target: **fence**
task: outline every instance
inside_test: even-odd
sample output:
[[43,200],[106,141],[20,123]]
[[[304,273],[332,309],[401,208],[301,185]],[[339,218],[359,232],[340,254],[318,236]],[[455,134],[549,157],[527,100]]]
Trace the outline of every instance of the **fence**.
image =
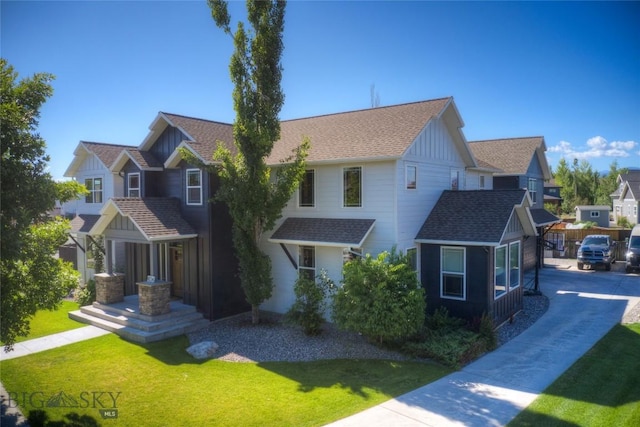
[[605,228],[597,227],[586,229],[569,229],[553,227],[545,236],[545,240],[549,249],[553,251],[553,257],[557,257],[576,258],[578,247],[577,242],[581,242],[588,235],[594,234],[609,235],[613,241],[617,243],[615,251],[616,253],[616,259],[620,260],[624,259],[627,248],[627,243],[631,233],[630,229]]

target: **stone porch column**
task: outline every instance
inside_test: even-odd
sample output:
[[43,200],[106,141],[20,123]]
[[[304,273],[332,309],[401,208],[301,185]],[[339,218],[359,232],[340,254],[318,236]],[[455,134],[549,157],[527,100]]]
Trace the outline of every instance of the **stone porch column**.
[[99,273],[94,275],[96,290],[96,302],[103,304],[111,304],[123,301],[124,299],[124,288],[125,276],[121,273],[114,273],[110,274],[106,273]]
[[140,314],[151,316],[166,314],[170,312],[170,294],[171,282],[163,281],[159,281],[155,282],[140,282],[136,283],[138,287],[139,305]]

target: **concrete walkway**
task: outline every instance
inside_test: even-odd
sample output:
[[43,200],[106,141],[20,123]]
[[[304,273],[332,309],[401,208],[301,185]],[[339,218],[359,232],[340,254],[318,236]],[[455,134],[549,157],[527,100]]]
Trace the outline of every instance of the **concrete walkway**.
[[613,271],[577,271],[574,260],[548,260],[558,268],[545,268],[540,271],[540,290],[551,299],[549,310],[530,328],[517,337],[462,369],[435,382],[357,414],[330,424],[334,427],[363,426],[479,426],[504,426],[532,402],[548,386],[598,341],[636,305],[640,303],[640,277],[636,275],[624,275],[618,262]]
[[43,337],[21,342],[15,344],[12,352],[4,352],[3,348],[0,351],[0,360],[7,360],[59,347],[65,345],[86,340],[108,334],[110,332],[94,326],[85,326],[80,328],[58,333]]

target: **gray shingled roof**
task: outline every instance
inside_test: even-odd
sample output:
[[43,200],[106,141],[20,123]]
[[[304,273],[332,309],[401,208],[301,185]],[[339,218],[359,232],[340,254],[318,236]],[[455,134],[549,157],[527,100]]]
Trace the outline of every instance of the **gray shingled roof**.
[[[271,154],[267,160],[268,164],[276,164],[290,156],[293,150],[301,144],[305,136],[311,138],[311,148],[306,162],[318,162],[351,159],[396,158],[402,156],[421,131],[431,119],[440,115],[453,98],[440,99],[305,118],[281,121],[281,138],[275,144]],[[188,143],[197,154],[206,161],[211,160],[218,139],[224,142],[228,148],[233,149],[233,130],[232,125],[166,113],[162,113],[175,125],[180,127],[196,141]]]
[[636,200],[640,200],[640,170],[629,170],[628,173],[620,175],[622,182],[626,182],[632,197]]
[[502,190],[444,191],[416,236],[416,240],[423,241],[439,241],[485,243],[499,244],[516,205],[522,204],[525,198],[525,190],[521,189],[514,190]]
[[350,219],[316,218],[295,218],[291,217],[286,219],[269,240],[276,243],[305,243],[317,245],[351,247],[360,247],[375,224],[375,219]]
[[473,154],[480,164],[490,165],[506,174],[522,175],[526,175],[536,150],[543,145],[544,141],[543,137],[537,136],[538,137],[515,138],[475,141],[469,141],[469,146]]
[[537,227],[548,225],[560,222],[561,220],[556,216],[545,209],[540,208],[536,209],[529,209],[533,220]]
[[121,215],[129,217],[148,240],[160,240],[164,238],[187,236],[193,236],[197,234],[190,224],[181,216],[179,202],[178,198],[153,197],[149,198],[111,198],[110,200],[117,208]]
[[71,232],[88,233],[91,228],[93,227],[100,217],[100,215],[78,214],[72,219],[70,223],[71,227]]

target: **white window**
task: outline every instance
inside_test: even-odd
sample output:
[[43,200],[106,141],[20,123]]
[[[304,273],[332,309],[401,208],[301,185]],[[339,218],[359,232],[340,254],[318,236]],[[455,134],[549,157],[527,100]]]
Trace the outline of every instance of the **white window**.
[[456,191],[460,189],[460,171],[458,170],[453,170],[452,168],[451,173],[451,190],[452,190]]
[[312,280],[315,280],[316,272],[315,251],[315,247],[311,246],[299,246],[299,276]]
[[140,197],[140,173],[131,173],[129,174],[128,175],[128,197]]
[[202,205],[202,175],[201,170],[197,169],[186,169],[186,195],[187,205]]
[[466,275],[465,271],[466,259],[466,249],[463,247],[443,247],[441,249],[441,270],[440,295],[442,298],[462,300],[466,300]]
[[418,271],[418,263],[417,252],[417,248],[413,247],[414,248],[408,248],[406,252],[406,255],[408,259],[409,263],[411,267],[414,271]]
[[406,168],[405,172],[406,178],[406,188],[409,189],[416,189],[417,187],[417,166],[413,165],[407,165]]
[[514,289],[520,286],[520,241],[515,241],[517,242],[512,242],[509,246],[510,259],[509,264],[509,290]]
[[362,207],[362,167],[349,167],[343,169],[343,207]]
[[496,299],[506,293],[508,280],[508,266],[507,245],[495,247],[494,256],[494,296]]
[[85,186],[89,192],[85,197],[85,203],[103,203],[103,182],[102,178],[86,178],[85,181]]
[[537,199],[537,180],[533,178],[529,178],[528,181],[528,190],[530,194],[531,199],[533,203],[536,203]]
[[600,212],[598,211],[590,211],[590,217],[593,218],[598,218],[600,216]]
[[315,172],[312,168],[312,170],[306,170],[299,188],[299,207],[315,207]]

